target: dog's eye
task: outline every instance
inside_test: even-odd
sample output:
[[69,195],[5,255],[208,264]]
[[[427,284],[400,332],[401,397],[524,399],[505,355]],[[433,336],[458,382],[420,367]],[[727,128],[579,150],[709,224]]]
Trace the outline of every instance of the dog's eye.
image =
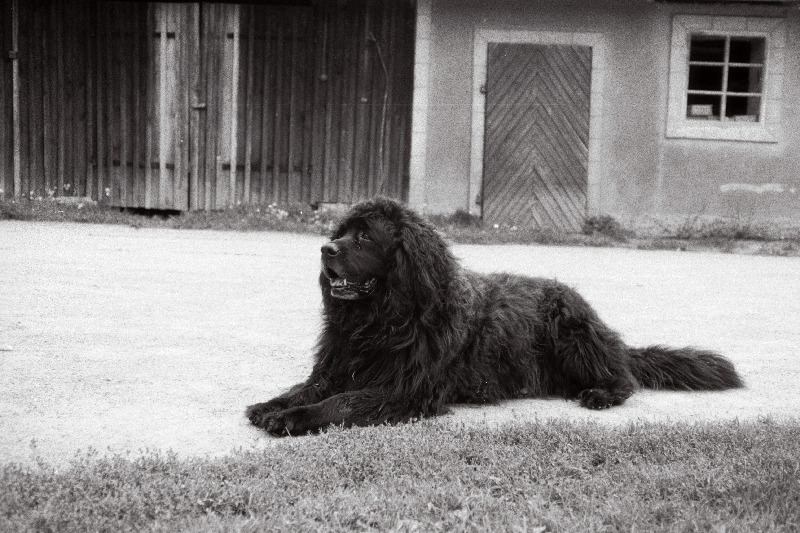
[[372,239],[371,238],[370,234],[366,231],[362,231],[359,236],[359,239],[362,240],[370,241]]

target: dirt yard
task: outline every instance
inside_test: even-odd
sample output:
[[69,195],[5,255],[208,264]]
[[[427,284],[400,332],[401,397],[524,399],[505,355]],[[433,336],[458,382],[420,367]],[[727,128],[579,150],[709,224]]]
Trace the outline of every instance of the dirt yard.
[[[86,449],[135,454],[145,450],[172,450],[181,455],[214,456],[238,449],[257,449],[281,442],[249,426],[243,415],[245,405],[268,399],[308,375],[319,319],[320,298],[316,282],[322,238],[290,234],[136,229],[118,226],[9,222],[0,222],[0,460],[28,463],[37,459],[60,464]],[[721,393],[678,393],[645,391],[635,394],[623,407],[594,413],[562,400],[524,400],[486,407],[459,407],[436,423],[494,424],[510,421],[561,418],[615,425],[637,420],[686,421],[793,417],[800,413],[800,259],[679,252],[530,246],[460,246],[454,250],[467,266],[480,271],[503,270],[557,278],[579,289],[610,324],[618,329],[630,344],[694,345],[720,350],[732,359],[746,380],[747,389]]]

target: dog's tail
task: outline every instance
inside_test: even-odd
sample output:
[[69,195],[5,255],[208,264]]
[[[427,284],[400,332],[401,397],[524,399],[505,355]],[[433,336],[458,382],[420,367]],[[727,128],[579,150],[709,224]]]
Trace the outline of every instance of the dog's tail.
[[685,390],[719,390],[742,387],[743,383],[730,361],[721,355],[711,351],[688,348],[670,348],[657,345],[643,348],[629,348],[631,372],[642,387],[654,389]]

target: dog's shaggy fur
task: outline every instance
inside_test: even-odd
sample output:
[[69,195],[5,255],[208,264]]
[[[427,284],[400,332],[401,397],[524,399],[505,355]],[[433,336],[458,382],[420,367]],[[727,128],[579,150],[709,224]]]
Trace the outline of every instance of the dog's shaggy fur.
[[311,377],[278,397],[249,407],[246,413],[252,423],[276,435],[307,433],[333,424],[370,425],[441,414],[449,403],[495,402],[511,398],[564,397],[593,410],[622,404],[638,387],[687,390],[720,390],[743,385],[729,360],[711,351],[660,347],[634,348],[625,345],[617,334],[602,322],[587,302],[571,288],[552,280],[507,274],[480,275],[461,268],[436,230],[410,210],[393,201],[381,198],[355,206],[335,231],[331,241],[322,247],[322,271],[319,278],[324,304],[324,324]]

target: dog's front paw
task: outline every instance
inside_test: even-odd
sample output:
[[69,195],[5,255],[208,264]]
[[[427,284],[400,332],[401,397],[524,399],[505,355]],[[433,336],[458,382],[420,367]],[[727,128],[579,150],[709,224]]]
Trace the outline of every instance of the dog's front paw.
[[265,430],[275,436],[291,436],[306,433],[309,429],[307,418],[305,411],[302,407],[297,407],[275,412],[254,413],[251,417],[248,410],[248,415],[253,424]]
[[578,398],[581,406],[585,407],[585,408],[597,410],[606,409],[614,405],[614,400],[612,396],[608,391],[601,389],[585,389],[579,393]]
[[261,427],[274,436],[291,436],[295,428],[295,424],[290,414],[286,411],[282,411],[277,413],[273,413],[266,424]]
[[281,403],[271,399],[271,401],[248,406],[246,410],[246,415],[252,424],[258,427],[266,428],[266,425],[273,414],[283,410],[287,407]]

